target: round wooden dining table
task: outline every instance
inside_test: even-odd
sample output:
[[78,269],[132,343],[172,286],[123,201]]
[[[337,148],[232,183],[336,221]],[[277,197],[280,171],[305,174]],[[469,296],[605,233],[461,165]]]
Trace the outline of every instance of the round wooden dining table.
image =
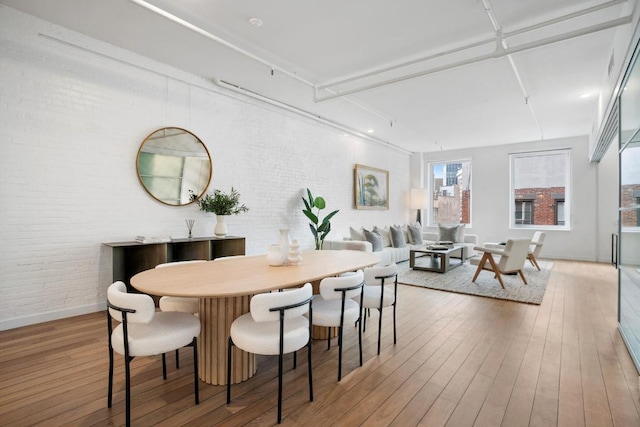
[[[317,282],[324,278],[374,265],[381,261],[375,253],[349,250],[303,251],[301,263],[294,265],[270,266],[265,255],[218,258],[213,261],[177,265],[171,268],[146,270],[131,277],[131,284],[135,289],[148,294],[160,296],[196,297],[200,299],[199,314],[201,325],[198,349],[200,379],[208,384],[219,385],[226,384],[227,343],[232,322],[242,314],[249,312],[250,296],[260,293],[299,286],[309,282]],[[256,356],[234,347],[232,383],[237,383],[252,377],[257,369]]]

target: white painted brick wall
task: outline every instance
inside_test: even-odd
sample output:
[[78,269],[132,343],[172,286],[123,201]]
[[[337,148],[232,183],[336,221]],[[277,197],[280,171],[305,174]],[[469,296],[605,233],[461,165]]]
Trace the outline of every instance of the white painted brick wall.
[[[226,92],[194,76],[72,32],[0,5],[0,274],[0,330],[105,308],[105,291],[110,282],[110,261],[101,242],[132,240],[136,234],[186,236],[185,218],[195,218],[194,235],[211,235],[216,219],[199,212],[195,206],[171,207],[160,204],[147,195],[137,180],[135,164],[136,154],[142,139],[157,128],[168,126],[187,127],[204,141],[213,157],[214,170],[210,189],[237,187],[251,212],[228,219],[230,233],[247,237],[247,254],[262,253],[279,238],[278,228],[287,226],[305,249],[313,247],[313,240],[302,212],[301,197],[306,186],[327,199],[328,210],[341,209],[333,222],[333,236],[346,235],[349,226],[397,223],[409,221],[406,199],[410,183],[410,156],[375,143],[348,136],[328,126],[260,102]],[[361,211],[353,209],[353,165],[359,163],[391,171],[390,211]],[[89,50],[66,45],[37,34],[47,34]]]

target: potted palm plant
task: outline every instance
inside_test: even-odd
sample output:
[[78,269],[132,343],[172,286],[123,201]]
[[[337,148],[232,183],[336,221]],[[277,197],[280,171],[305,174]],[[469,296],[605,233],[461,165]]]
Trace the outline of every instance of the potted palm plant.
[[[302,211],[311,222],[309,225],[315,240],[315,246],[316,250],[322,249],[325,237],[331,230],[331,226],[330,221],[332,217],[339,212],[339,210],[335,210],[320,220],[320,211],[326,207],[326,202],[324,198],[319,196],[314,198],[310,190],[307,187],[307,193],[308,199],[302,198],[305,207]],[[317,209],[316,214],[312,209]]]
[[214,230],[214,234],[219,237],[224,237],[227,233],[227,229],[225,220],[227,216],[246,212],[250,209],[246,205],[240,203],[240,195],[236,189],[232,187],[230,193],[226,193],[216,188],[212,193],[208,193],[199,198],[190,190],[190,201],[195,203],[199,206],[200,210],[209,213],[214,213],[216,216],[216,225]]

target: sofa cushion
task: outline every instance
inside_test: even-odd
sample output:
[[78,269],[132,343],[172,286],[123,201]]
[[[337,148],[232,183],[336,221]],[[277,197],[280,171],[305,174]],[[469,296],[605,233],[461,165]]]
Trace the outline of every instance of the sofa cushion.
[[383,247],[382,246],[382,240],[381,236],[377,232],[364,229],[363,230],[364,236],[366,240],[372,244],[372,251],[375,252],[381,251]]
[[383,227],[379,227],[375,226],[373,229],[373,231],[378,233],[381,237],[382,241],[382,247],[392,247],[392,243],[390,233],[389,227],[387,226]]
[[449,225],[438,224],[439,232],[439,241],[449,241],[455,243],[464,243],[464,230],[465,224]]
[[414,225],[409,225],[408,228],[410,239],[411,244],[416,245],[423,245],[422,230],[421,224],[417,223]]
[[363,230],[362,228],[358,229],[356,229],[352,227],[350,227],[350,236],[351,240],[360,241],[364,241],[366,240],[364,236]]
[[391,226],[390,229],[390,234],[393,248],[402,248],[406,246],[405,235],[403,231],[400,227]]

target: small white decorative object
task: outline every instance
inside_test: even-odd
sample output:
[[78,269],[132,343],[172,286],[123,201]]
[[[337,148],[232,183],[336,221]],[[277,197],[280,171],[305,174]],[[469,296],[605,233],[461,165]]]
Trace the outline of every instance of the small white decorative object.
[[216,215],[216,224],[214,230],[214,234],[218,237],[225,237],[227,234],[227,229],[226,222],[225,222],[228,215]]
[[288,263],[289,247],[290,243],[289,230],[288,228],[279,229],[280,233],[280,242],[279,242],[281,250],[281,257],[284,264]]
[[273,244],[269,246],[267,254],[267,258],[269,265],[274,266],[282,266],[283,262],[281,247],[279,244]]
[[297,241],[298,240],[292,240],[292,241],[289,247],[288,260],[291,265],[296,265],[302,261],[302,257],[300,255],[299,245]]

